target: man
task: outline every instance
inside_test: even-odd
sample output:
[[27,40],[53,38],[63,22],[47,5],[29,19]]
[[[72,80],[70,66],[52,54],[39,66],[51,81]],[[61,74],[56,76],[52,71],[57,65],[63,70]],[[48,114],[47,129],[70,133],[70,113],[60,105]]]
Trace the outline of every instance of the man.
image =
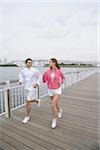
[[21,84],[25,83],[25,90],[26,106],[26,115],[23,121],[24,124],[28,122],[30,119],[31,112],[32,108],[32,103],[35,102],[36,102],[38,107],[40,106],[41,99],[40,101],[40,99],[36,100],[36,88],[39,86],[41,78],[41,73],[36,69],[32,67],[32,64],[33,62],[31,58],[27,58],[29,59],[26,59],[25,63],[26,65],[25,69],[22,70],[19,74],[19,83]]

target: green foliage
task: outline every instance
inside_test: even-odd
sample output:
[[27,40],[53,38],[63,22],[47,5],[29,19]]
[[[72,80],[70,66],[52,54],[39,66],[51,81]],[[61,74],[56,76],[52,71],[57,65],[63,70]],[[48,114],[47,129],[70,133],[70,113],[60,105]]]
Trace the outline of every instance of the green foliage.
[[[91,64],[83,64],[85,63],[81,64],[75,63],[67,64],[61,63],[60,66],[63,67],[97,67],[95,65]],[[49,65],[50,64],[46,64],[45,66],[44,64],[44,67],[48,67]]]

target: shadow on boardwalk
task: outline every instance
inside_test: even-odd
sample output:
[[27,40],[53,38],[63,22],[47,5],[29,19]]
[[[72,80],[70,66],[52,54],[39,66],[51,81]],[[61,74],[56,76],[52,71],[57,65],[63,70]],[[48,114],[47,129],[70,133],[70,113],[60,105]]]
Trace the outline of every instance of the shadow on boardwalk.
[[43,100],[40,108],[33,106],[32,116],[30,121],[28,124],[24,125],[22,124],[22,120],[25,114],[25,109],[23,108],[18,109],[12,113],[12,118],[8,119],[4,117],[0,118],[0,144],[1,150],[99,150],[98,143],[98,124],[99,120],[98,118],[99,104],[98,99],[99,101],[100,85],[99,81],[100,79],[100,74],[96,74],[86,79],[75,84],[70,88],[66,88],[64,91],[60,101],[61,101],[61,106],[63,110],[63,118],[58,120],[57,121],[57,128],[55,129],[51,129],[50,126],[51,118],[51,114],[50,101],[48,97],[45,97]]

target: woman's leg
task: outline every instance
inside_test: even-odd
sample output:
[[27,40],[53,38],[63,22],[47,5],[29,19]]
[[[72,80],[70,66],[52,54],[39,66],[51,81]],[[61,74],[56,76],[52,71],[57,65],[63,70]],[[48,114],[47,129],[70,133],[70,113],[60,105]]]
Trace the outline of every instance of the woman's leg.
[[51,97],[52,111],[52,113],[53,117],[51,126],[53,129],[56,128],[56,123],[57,125],[56,120],[58,111],[57,108],[57,104],[59,96],[60,95],[56,95],[52,97]]
[[51,101],[52,101],[54,96],[50,96]]
[[58,112],[60,112],[59,101],[60,95],[58,95],[58,99],[56,103],[56,107]]
[[58,103],[59,95],[55,95],[55,97],[54,95],[51,102],[52,104],[51,103],[52,107],[52,112],[54,120],[56,117],[57,119],[57,113],[59,108],[57,108],[58,104],[57,106]]
[[[56,107],[58,112],[60,112],[59,101],[60,96],[59,94],[58,99],[56,102]],[[54,96],[51,96],[50,98],[52,102]]]
[[59,105],[59,101],[60,95],[59,95],[56,105],[58,112],[58,118],[61,118],[62,116],[62,111],[63,113],[62,109],[60,109]]

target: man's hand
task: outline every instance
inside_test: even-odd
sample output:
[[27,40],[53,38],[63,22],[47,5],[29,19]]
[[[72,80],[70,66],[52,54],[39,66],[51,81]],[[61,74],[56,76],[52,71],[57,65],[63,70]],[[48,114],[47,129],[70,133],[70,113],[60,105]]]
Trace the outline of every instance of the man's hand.
[[22,85],[22,82],[19,82],[19,85]]
[[37,88],[38,84],[36,82],[34,85],[33,83],[33,88]]

